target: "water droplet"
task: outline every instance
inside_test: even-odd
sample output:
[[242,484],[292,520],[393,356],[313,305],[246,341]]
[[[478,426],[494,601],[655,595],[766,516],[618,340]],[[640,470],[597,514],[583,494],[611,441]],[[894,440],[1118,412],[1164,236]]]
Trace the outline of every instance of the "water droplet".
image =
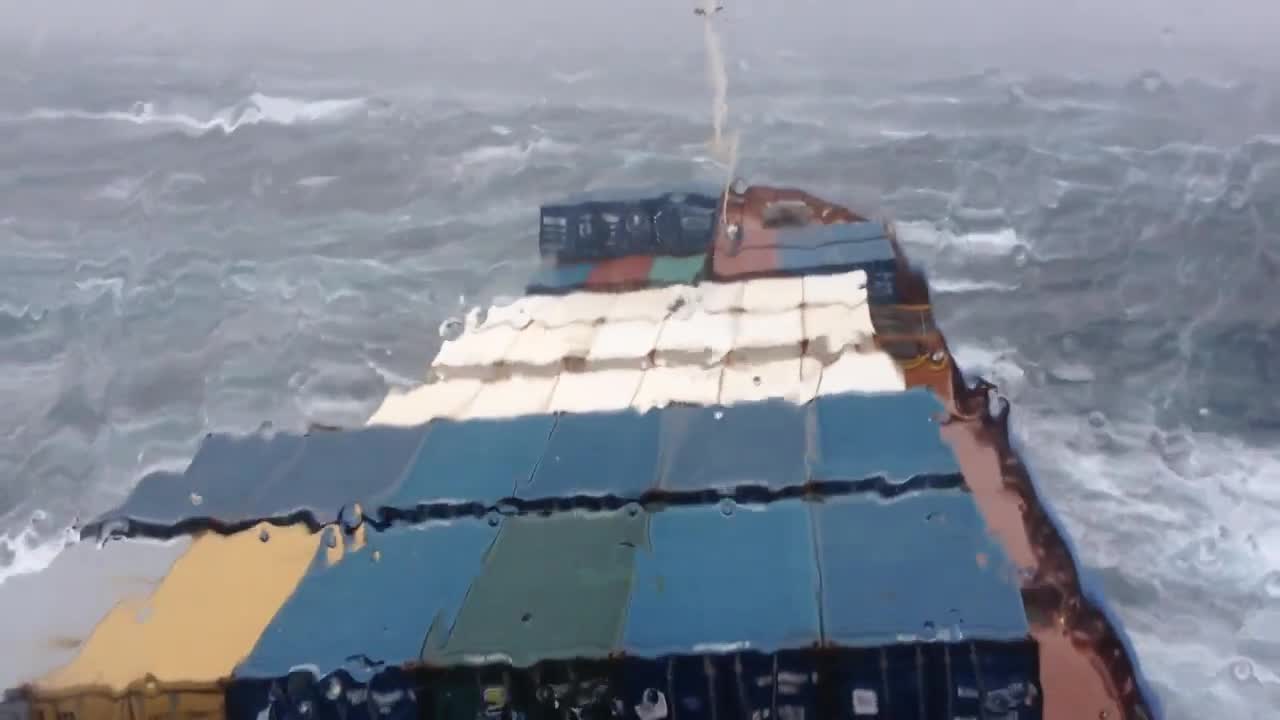
[[198,506],[202,505],[203,501],[203,497],[198,493],[194,492],[190,494],[190,501],[193,506]]
[[1198,409],[1198,414],[1202,417],[1206,417],[1210,414],[1210,410],[1206,407],[1202,407]]
[[373,562],[380,562],[381,556],[381,552],[378,550],[374,550],[371,554],[371,558]]
[[336,548],[338,544],[337,533],[333,528],[326,529],[326,534],[325,541],[328,548]]
[[736,178],[731,185],[731,191],[733,194],[740,195],[745,194],[748,188],[748,185],[744,179],[740,178]]
[[937,634],[935,623],[931,621],[926,621],[923,625],[922,637],[927,640],[931,640],[936,638]]
[[1159,74],[1153,71],[1149,71],[1142,74],[1140,81],[1141,86],[1147,93],[1155,93],[1163,89],[1166,85],[1164,78]]
[[936,365],[940,364],[944,361],[946,357],[946,353],[942,350],[935,350],[930,356],[930,361]]
[[1229,208],[1235,211],[1241,211],[1247,206],[1249,199],[1248,192],[1246,188],[1240,185],[1232,185],[1227,190],[1225,194],[1225,199]]
[[1216,539],[1211,538],[1204,538],[1196,543],[1196,562],[1203,567],[1207,567],[1216,565],[1218,551]]
[[131,526],[128,520],[116,518],[104,522],[101,529],[100,534],[104,541],[121,537],[128,536]]
[[439,336],[446,341],[454,340],[461,336],[464,326],[463,321],[457,318],[450,317],[443,321],[440,325],[438,329]]
[[1263,591],[1270,599],[1280,599],[1280,571],[1275,571],[1270,573],[1264,578],[1263,585]]
[[1060,346],[1063,352],[1068,356],[1073,355],[1079,350],[1079,341],[1076,335],[1072,333],[1065,333],[1060,340]]
[[1019,268],[1025,267],[1029,261],[1029,253],[1025,246],[1018,245],[1020,246],[1015,247],[1012,253],[1012,259],[1015,266]]
[[1087,420],[1090,426],[1096,429],[1100,429],[1106,426],[1107,422],[1106,416],[1101,412],[1096,410],[1089,413]]
[[754,376],[752,379],[754,387],[755,386],[760,386],[762,382],[762,378],[759,376]]
[[943,513],[939,512],[928,512],[925,517],[926,521],[931,522],[938,522],[943,521],[944,517]]
[[332,676],[328,681],[325,694],[327,699],[331,701],[336,701],[341,695],[343,687],[340,678],[336,676]]
[[1106,709],[1100,710],[1098,714],[1099,720],[1108,720],[1109,716],[1109,712]]
[[1161,28],[1160,35],[1162,43],[1167,46],[1173,44],[1176,38],[1176,31],[1174,27],[1170,25],[1166,25]]
[[501,518],[499,514],[495,512],[490,512],[486,517],[488,525],[491,527],[498,527],[501,521]]
[[310,701],[304,700],[299,702],[297,707],[299,715],[306,717],[310,716],[312,709],[312,705]]
[[1046,384],[1048,379],[1046,371],[1041,366],[1032,366],[1026,369],[1026,376],[1031,384],[1038,387]]
[[718,410],[714,412],[713,416],[715,420],[719,420],[723,418],[724,414],[723,410]]
[[144,683],[144,689],[147,694],[151,695],[155,695],[159,693],[159,684],[155,677],[147,677]]
[[261,542],[268,542],[270,538],[270,534],[267,528],[263,528],[260,532],[258,537]]
[[736,241],[739,235],[740,229],[738,225],[731,223],[726,228],[726,232],[729,238]]
[[637,516],[640,512],[641,509],[639,505],[635,503],[628,503],[626,506],[626,512],[628,516],[633,517]]
[[1232,674],[1239,682],[1247,682],[1254,676],[1254,670],[1252,664],[1246,659],[1241,659],[1232,664]]
[[721,514],[727,517],[733,515],[736,507],[736,503],[732,499],[726,498],[720,501],[719,507]]
[[529,623],[532,619],[532,614],[526,611],[521,617],[521,623]]
[[355,504],[349,507],[343,507],[339,514],[339,517],[344,530],[349,533],[353,533],[361,527],[364,521],[364,517],[362,509],[359,504]]

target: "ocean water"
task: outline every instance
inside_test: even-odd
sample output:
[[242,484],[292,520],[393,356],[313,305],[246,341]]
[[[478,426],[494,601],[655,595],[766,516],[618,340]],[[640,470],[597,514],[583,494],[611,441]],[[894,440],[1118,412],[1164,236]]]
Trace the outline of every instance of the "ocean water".
[[[0,539],[0,579],[46,566],[69,536],[67,528],[113,506],[149,470],[184,467],[204,432],[362,423],[390,387],[418,382],[439,345],[441,324],[499,296],[518,295],[535,262],[537,204],[581,189],[723,178],[708,149],[712,113],[701,46],[693,45],[648,64],[602,63],[565,53],[522,62],[406,54],[186,54],[172,48],[128,53],[45,47],[11,52],[0,70]],[[895,217],[909,253],[930,272],[941,323],[966,372],[994,380],[1013,401],[1015,425],[1032,467],[1122,619],[1171,718],[1275,718],[1280,697],[1280,85],[1266,74],[1212,78],[1186,74],[969,71],[939,65],[906,79],[851,73],[830,55],[820,63],[801,49],[734,48],[730,42],[728,124],[740,134],[737,169],[749,181],[798,186],[852,207]]]

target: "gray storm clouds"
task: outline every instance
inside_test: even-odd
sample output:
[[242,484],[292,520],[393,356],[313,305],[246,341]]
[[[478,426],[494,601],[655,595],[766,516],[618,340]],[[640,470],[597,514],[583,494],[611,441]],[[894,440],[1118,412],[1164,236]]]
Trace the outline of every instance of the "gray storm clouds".
[[[207,43],[234,43],[316,49],[373,46],[411,47],[429,45],[489,52],[536,40],[561,47],[590,49],[620,47],[631,53],[658,52],[699,33],[690,12],[698,0],[215,0],[0,0],[0,30],[6,44],[74,40],[127,46],[154,37],[179,37]],[[1041,49],[1068,61],[1096,50],[1146,52],[1165,44],[1191,51],[1209,48],[1255,62],[1280,33],[1280,4],[1269,0],[1225,0],[1219,3],[1169,0],[884,0],[876,3],[853,0],[726,0],[728,34],[742,42],[837,46],[842,43],[951,49],[957,52]]]

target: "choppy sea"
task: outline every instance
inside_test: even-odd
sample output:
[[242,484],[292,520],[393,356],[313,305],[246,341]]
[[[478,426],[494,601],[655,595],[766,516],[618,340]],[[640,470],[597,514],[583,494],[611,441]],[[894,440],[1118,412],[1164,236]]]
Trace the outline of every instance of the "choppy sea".
[[[37,570],[57,555],[71,525],[117,504],[146,471],[185,466],[204,432],[364,422],[390,386],[420,382],[446,320],[520,289],[535,264],[538,203],[587,188],[721,178],[707,151],[710,108],[700,46],[644,68],[557,60],[514,64],[472,59],[465,70],[394,58],[360,64],[341,57],[188,57],[171,49],[152,53],[16,52],[0,69],[0,561],[0,578]],[[1032,466],[1121,617],[1171,718],[1275,718],[1280,699],[1280,82],[1138,72],[1097,80],[1081,74],[946,70],[899,82],[863,82],[796,52],[751,48],[729,56],[731,125],[742,133],[738,173],[750,181],[799,186],[857,209],[894,216],[911,256],[929,269],[941,324],[966,371],[996,381],[1013,402],[1015,426]]]

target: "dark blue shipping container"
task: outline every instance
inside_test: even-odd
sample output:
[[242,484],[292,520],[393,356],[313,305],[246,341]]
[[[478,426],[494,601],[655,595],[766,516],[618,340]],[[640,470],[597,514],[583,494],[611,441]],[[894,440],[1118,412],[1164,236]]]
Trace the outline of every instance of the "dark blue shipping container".
[[[705,253],[711,244],[718,215],[719,198],[696,193],[668,193],[656,196],[625,199],[595,199],[583,202],[545,205],[541,209],[539,245],[541,255],[564,264],[581,263],[634,255],[658,255],[681,256]],[[546,285],[549,278],[542,278],[538,285]]]

